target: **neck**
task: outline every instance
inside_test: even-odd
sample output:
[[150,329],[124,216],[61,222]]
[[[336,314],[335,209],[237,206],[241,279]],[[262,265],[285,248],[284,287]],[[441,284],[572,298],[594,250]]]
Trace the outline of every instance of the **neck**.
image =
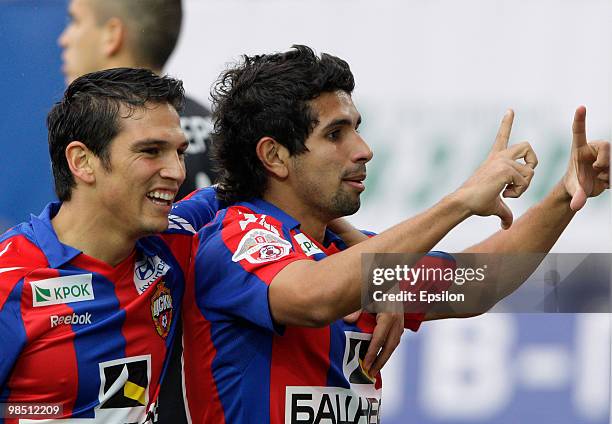
[[325,231],[330,220],[313,211],[303,203],[290,194],[277,192],[273,190],[269,190],[263,195],[263,199],[281,209],[299,222],[300,222],[300,230],[308,235],[320,243],[324,243]]
[[126,67],[135,68],[144,68],[149,69],[158,75],[162,75],[162,69],[158,68],[154,68],[150,65],[141,62],[135,59],[131,54],[127,53],[121,53],[108,59],[106,66],[108,68]]
[[63,203],[59,211],[51,222],[59,240],[64,244],[69,245],[92,257],[102,261],[114,267],[130,255],[135,245],[137,239],[126,235],[106,222],[99,212],[87,206],[88,202],[80,202],[74,199]]

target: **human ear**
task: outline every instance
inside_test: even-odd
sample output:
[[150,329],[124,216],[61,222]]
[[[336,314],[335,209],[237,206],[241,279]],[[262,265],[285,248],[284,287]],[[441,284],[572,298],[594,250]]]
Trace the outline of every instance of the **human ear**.
[[80,180],[88,184],[91,184],[95,182],[95,173],[92,164],[93,154],[81,141],[71,141],[66,148],[65,154],[69,168],[75,179]]
[[282,179],[287,178],[289,172],[288,165],[289,157],[290,157],[288,149],[271,137],[262,137],[259,141],[256,147],[256,154],[266,170],[277,177]]
[[123,21],[116,17],[110,17],[104,24],[102,42],[102,50],[107,57],[110,57],[116,55],[124,45],[126,36],[126,27]]

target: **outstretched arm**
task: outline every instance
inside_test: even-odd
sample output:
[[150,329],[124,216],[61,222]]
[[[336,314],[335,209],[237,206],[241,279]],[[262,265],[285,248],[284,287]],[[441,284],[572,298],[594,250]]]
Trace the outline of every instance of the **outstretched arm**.
[[[317,262],[309,261],[297,261],[288,265],[274,277],[269,287],[269,306],[275,322],[286,325],[323,326],[360,308],[361,282],[361,253],[428,252],[453,228],[469,216],[474,214],[483,216],[496,215],[502,220],[503,226],[508,227],[512,224],[512,214],[499,196],[502,191],[508,196],[517,197],[528,187],[532,173],[524,168],[532,168],[536,163],[535,154],[527,142],[507,148],[513,117],[512,111],[508,111],[503,120],[491,153],[476,173],[456,191],[428,210],[374,237],[360,243],[344,251]],[[523,158],[527,164],[520,164],[515,160]]]

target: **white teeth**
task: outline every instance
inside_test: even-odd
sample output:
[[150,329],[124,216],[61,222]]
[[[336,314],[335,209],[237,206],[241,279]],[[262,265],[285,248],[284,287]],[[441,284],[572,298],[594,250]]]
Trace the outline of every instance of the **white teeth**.
[[174,197],[172,194],[163,192],[155,191],[147,193],[147,196],[153,198],[168,201],[172,201]]

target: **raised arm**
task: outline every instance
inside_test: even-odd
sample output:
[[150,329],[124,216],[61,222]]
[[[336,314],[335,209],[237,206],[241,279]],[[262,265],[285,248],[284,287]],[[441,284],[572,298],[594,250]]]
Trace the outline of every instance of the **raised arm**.
[[[531,254],[522,256],[520,261],[501,261],[495,269],[490,262],[487,278],[491,278],[490,284],[475,285],[453,286],[453,291],[465,293],[466,298],[480,299],[477,305],[470,304],[460,305],[456,314],[430,314],[428,319],[435,319],[466,316],[466,312],[472,315],[486,311],[496,303],[516,290],[535,270],[553,246],[578,210],[584,206],[588,197],[597,196],[609,187],[610,143],[603,141],[587,142],[585,126],[586,110],[584,106],[580,106],[575,113],[572,128],[573,132],[570,160],[566,171],[563,177],[540,203],[535,205],[519,218],[509,230],[498,232],[481,242],[465,250],[464,253]],[[470,266],[480,267],[485,263],[477,263]],[[487,293],[480,293],[484,287],[488,288]]]
[[[277,274],[270,284],[269,291],[270,311],[275,322],[282,324],[308,326],[323,326],[360,308],[361,282],[361,253],[428,252],[453,228],[469,216],[474,214],[483,216],[498,215],[504,227],[509,227],[512,222],[512,214],[500,197],[500,193],[514,197],[518,196],[528,188],[532,173],[525,170],[536,166],[535,154],[527,142],[507,148],[507,144],[513,121],[513,111],[508,111],[503,119],[491,153],[475,174],[457,190],[426,211],[393,227],[377,236],[356,245],[346,250],[318,262],[306,261],[297,261],[288,265]],[[522,158],[527,164],[523,165],[515,161]]]
[[577,211],[585,205],[587,197],[596,197],[609,187],[610,142],[599,141],[587,143],[585,128],[586,108],[582,106],[575,111],[572,129],[573,135],[570,160],[565,175],[542,201],[532,207],[507,231],[500,231],[481,242],[467,249],[465,253],[517,253],[545,253],[550,250]]

